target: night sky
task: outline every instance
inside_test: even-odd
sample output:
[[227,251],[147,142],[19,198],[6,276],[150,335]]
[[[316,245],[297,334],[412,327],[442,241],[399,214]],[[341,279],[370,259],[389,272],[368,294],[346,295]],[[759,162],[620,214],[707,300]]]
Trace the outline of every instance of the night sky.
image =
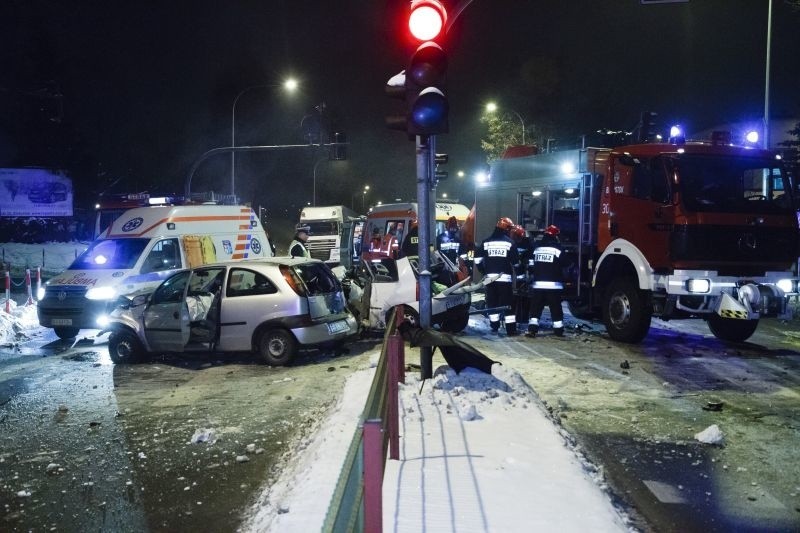
[[[409,2],[352,0],[343,2],[291,0],[229,1],[4,0],[0,5],[0,166],[49,166],[67,169],[74,178],[78,202],[90,206],[99,192],[182,192],[191,165],[207,150],[230,145],[232,104],[236,95],[249,86],[270,85],[244,92],[236,106],[236,145],[301,144],[315,122],[315,106],[325,102],[325,121],[349,136],[349,160],[328,162],[323,152],[311,149],[237,155],[236,191],[242,199],[267,208],[273,216],[295,218],[298,208],[311,200],[313,168],[317,168],[317,203],[361,206],[363,185],[371,185],[366,204],[415,196],[414,146],[403,133],[385,129],[384,116],[401,111],[403,104],[384,95],[384,83],[404,67],[415,45],[401,37]],[[704,0],[644,6],[637,0],[473,0],[455,21],[444,45],[449,55],[448,94],[451,106],[450,134],[438,137],[438,151],[450,153],[449,178],[439,189],[470,203],[471,180],[455,178],[459,169],[470,175],[486,166],[479,142],[486,129],[478,120],[488,99],[518,113],[564,148],[599,128],[633,129],[642,110],[655,110],[665,126],[680,121],[691,132],[730,122],[761,119],[764,108],[767,0]],[[800,118],[800,15],[781,0],[774,0],[770,113],[773,118]],[[212,157],[198,167],[191,190],[230,191],[230,154]],[[279,85],[288,75],[299,79],[300,91],[288,96]]]

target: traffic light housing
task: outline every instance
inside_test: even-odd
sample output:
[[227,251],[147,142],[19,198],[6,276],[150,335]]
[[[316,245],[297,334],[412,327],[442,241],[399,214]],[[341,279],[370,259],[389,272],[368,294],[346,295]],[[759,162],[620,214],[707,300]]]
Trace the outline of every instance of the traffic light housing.
[[654,142],[657,138],[656,122],[657,112],[645,111],[641,113],[640,118],[638,142],[643,143]]
[[435,182],[447,179],[448,175],[448,172],[441,169],[440,170],[440,166],[449,162],[449,158],[448,154],[444,153],[434,153],[434,178]]
[[406,70],[406,80],[405,85],[406,91],[408,130],[409,135],[434,135],[448,132],[448,126],[449,104],[445,93],[446,89],[446,80],[447,58],[445,52],[437,43],[429,41],[420,45],[414,53]]
[[446,94],[446,81],[447,57],[443,48],[433,40],[441,36],[445,27],[447,15],[443,5],[437,0],[412,0],[408,23],[410,35],[418,41],[423,41],[413,53],[405,70],[388,81],[386,91],[390,97],[402,99],[406,102],[406,111],[404,116],[396,115],[386,116],[386,123],[388,128],[407,131],[409,137],[434,135],[448,132],[449,105]]

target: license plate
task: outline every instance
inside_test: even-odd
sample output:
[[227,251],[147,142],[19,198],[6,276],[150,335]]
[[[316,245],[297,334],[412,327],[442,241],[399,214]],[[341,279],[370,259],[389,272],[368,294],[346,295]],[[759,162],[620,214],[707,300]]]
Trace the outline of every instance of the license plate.
[[327,324],[329,334],[334,334],[349,330],[348,329],[348,325],[346,320],[342,320],[334,322]]
[[72,319],[58,318],[56,318],[51,320],[51,324],[54,326],[71,326],[72,324]]

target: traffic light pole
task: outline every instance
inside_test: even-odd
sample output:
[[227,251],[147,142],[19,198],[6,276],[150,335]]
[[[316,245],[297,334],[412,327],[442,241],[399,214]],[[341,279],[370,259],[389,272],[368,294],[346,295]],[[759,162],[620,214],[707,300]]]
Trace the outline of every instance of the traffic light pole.
[[[419,242],[418,246],[419,260],[419,306],[420,328],[431,328],[432,300],[430,261],[430,247],[431,223],[432,219],[430,206],[431,164],[435,149],[435,136],[416,136],[417,201],[418,205],[418,224]],[[432,360],[433,348],[428,346],[420,346],[420,368],[422,380],[432,378]]]

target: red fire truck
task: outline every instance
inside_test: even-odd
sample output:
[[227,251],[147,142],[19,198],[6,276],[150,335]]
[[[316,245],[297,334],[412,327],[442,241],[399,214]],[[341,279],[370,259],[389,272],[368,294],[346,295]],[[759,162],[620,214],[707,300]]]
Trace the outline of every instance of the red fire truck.
[[579,318],[601,318],[612,340],[639,343],[647,334],[652,319],[702,318],[716,337],[729,341],[743,341],[753,334],[760,318],[786,315],[788,296],[797,294],[798,281],[793,271],[799,248],[798,218],[789,176],[778,155],[767,150],[731,145],[729,134],[717,131],[709,142],[677,142],[629,145],[612,149],[591,148],[497,160],[491,165],[490,180],[476,189],[476,241],[488,236],[499,216],[511,216],[534,236],[550,224],[558,225],[568,261],[566,299],[572,314]]

